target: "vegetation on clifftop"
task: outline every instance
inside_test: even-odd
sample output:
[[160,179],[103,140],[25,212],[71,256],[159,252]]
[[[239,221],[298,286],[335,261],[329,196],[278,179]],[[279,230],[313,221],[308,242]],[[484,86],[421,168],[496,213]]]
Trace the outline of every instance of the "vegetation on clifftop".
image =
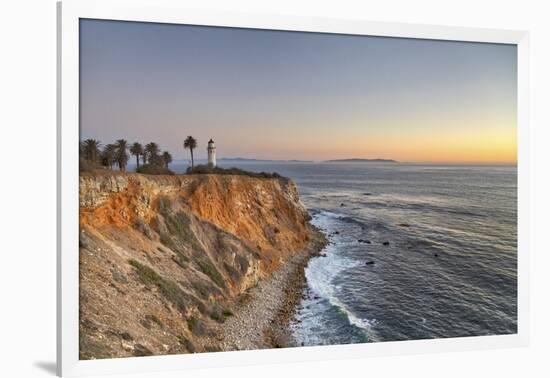
[[248,171],[238,168],[234,167],[230,168],[212,167],[207,165],[199,165],[195,167],[186,169],[188,174],[211,174],[232,175],[236,175],[252,177],[257,178],[284,178],[284,177],[275,172],[271,173],[265,172],[252,172]]

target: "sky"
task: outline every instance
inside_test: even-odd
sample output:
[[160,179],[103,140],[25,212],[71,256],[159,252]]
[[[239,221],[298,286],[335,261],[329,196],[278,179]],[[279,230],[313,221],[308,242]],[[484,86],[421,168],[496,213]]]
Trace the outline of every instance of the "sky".
[[145,144],[153,140],[177,159],[188,159],[190,154],[181,147],[185,136],[192,135],[199,141],[195,157],[206,158],[206,142],[212,137],[216,143],[218,157],[319,160],[350,158],[384,158],[407,162],[468,163],[517,163],[516,125],[517,121],[517,51],[514,45],[330,34],[81,19],[80,25],[80,139],[95,138],[106,144],[121,138]]

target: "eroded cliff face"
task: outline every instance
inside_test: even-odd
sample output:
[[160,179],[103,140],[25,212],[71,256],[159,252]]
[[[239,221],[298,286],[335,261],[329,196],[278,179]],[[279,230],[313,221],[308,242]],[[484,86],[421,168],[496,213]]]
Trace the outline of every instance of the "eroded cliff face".
[[277,269],[283,262],[306,246],[309,238],[308,214],[299,200],[295,185],[288,179],[271,179],[226,175],[195,175],[153,176],[99,172],[80,175],[80,355],[82,359],[194,352],[217,350],[216,335],[210,330],[231,314],[231,309],[246,290]]

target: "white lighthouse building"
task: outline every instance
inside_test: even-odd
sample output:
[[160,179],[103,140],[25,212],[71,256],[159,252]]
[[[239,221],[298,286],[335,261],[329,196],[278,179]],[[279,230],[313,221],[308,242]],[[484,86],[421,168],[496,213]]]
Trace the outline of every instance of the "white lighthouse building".
[[211,138],[208,143],[207,151],[208,155],[208,166],[212,167],[216,167],[216,148],[213,140]]

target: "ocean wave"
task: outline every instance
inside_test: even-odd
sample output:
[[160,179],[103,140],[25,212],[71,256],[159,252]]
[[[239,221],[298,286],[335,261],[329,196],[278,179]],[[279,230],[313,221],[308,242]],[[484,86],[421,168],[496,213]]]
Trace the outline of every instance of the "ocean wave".
[[329,234],[334,231],[339,227],[333,221],[340,221],[344,223],[350,224],[354,224],[363,228],[368,225],[363,221],[347,214],[334,212],[329,210],[323,209],[317,209],[312,211],[313,216],[312,223],[316,226],[320,228]]

